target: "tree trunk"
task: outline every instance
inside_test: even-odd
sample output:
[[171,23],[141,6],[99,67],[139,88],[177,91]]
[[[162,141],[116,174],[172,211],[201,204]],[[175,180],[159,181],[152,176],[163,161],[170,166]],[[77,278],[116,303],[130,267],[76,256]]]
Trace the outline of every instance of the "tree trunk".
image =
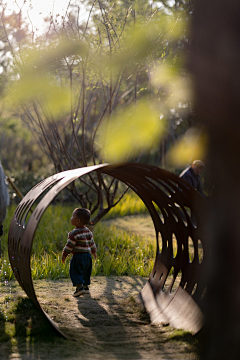
[[208,295],[206,299],[206,325],[203,331],[203,347],[202,356],[203,360],[214,359],[240,359],[240,225],[238,208],[240,197],[240,188],[239,184],[240,174],[239,160],[240,150],[240,123],[239,119],[240,109],[240,47],[239,43],[240,35],[240,0],[200,0],[195,2],[195,11],[192,24],[192,48],[189,63],[195,82],[196,105],[200,116],[203,120],[208,130],[209,140],[207,167],[211,170],[214,187],[214,194],[206,221],[206,236],[212,248],[212,260],[208,273]]

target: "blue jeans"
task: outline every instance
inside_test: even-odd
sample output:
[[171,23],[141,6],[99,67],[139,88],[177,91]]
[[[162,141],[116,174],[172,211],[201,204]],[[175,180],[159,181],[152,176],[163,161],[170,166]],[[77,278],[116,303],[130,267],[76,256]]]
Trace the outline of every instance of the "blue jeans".
[[79,284],[83,284],[86,286],[90,285],[90,279],[92,268],[92,258],[90,253],[75,253],[71,259],[70,262],[70,268],[69,272],[71,280],[72,280],[73,286],[75,286]]

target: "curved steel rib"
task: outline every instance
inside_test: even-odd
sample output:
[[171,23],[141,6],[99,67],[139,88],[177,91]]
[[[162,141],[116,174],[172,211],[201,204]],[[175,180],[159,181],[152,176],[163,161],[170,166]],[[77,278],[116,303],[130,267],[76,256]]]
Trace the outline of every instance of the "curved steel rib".
[[[117,165],[99,165],[67,171],[52,176],[37,184],[23,199],[18,206],[12,219],[9,231],[8,242],[9,259],[15,276],[21,286],[28,296],[46,317],[58,334],[65,336],[58,327],[40,306],[35,293],[32,281],[30,263],[31,251],[34,235],[41,218],[47,208],[58,194],[62,190],[73,181],[86,174],[95,171],[106,174],[118,179],[128,185],[144,202],[152,218],[156,233],[157,249],[154,267],[150,275],[149,280],[141,292],[141,297],[153,323],[168,323],[174,327],[196,332],[201,329],[203,321],[201,306],[202,299],[206,289],[204,278],[205,265],[208,259],[208,252],[201,236],[201,216],[204,206],[204,199],[192,188],[173,174],[153,166],[142,164],[119,164]],[[29,218],[26,222],[30,210],[40,197],[42,197]],[[166,288],[166,280],[169,276],[173,277],[171,284]],[[175,291],[173,291],[173,283],[181,278]],[[191,243],[193,248],[190,253]],[[198,203],[198,208],[194,207]]]

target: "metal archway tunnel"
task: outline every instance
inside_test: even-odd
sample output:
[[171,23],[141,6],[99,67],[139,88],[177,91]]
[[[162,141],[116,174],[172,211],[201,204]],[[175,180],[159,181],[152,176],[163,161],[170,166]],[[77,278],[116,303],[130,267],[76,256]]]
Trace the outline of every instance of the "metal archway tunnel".
[[[121,181],[130,187],[144,202],[151,216],[155,228],[157,248],[154,267],[146,284],[139,295],[153,323],[168,323],[172,326],[196,333],[200,330],[203,324],[203,316],[201,308],[202,299],[206,290],[205,278],[204,274],[209,253],[206,249],[206,245],[201,235],[201,219],[205,204],[205,199],[186,183],[173,174],[154,166],[142,164],[119,164],[115,165],[99,165],[61,172],[44,180],[31,189],[18,206],[11,221],[8,238],[8,248],[10,263],[17,281],[28,296],[60,335],[65,336],[57,326],[41,307],[35,293],[31,276],[30,262],[32,245],[36,229],[41,218],[47,208],[62,189],[78,178],[94,171],[109,175]],[[30,210],[34,204],[42,195],[42,197],[26,223],[26,220]],[[166,289],[166,281],[169,276],[172,280]],[[192,250],[190,255],[190,245]]]

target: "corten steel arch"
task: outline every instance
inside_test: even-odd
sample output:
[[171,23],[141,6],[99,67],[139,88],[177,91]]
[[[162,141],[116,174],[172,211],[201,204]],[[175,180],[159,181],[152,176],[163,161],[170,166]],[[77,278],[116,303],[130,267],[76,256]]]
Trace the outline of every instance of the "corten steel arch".
[[[10,225],[8,240],[8,249],[10,262],[16,278],[21,286],[28,296],[45,316],[57,332],[65,337],[58,327],[40,306],[35,293],[31,276],[30,260],[33,238],[39,222],[46,209],[59,192],[76,179],[84,175],[95,171],[109,175],[127,184],[144,202],[152,218],[156,233],[157,249],[154,267],[146,284],[142,290],[140,296],[150,316],[152,322],[159,323],[168,323],[174,327],[196,332],[201,329],[203,321],[201,306],[202,297],[205,291],[204,275],[208,253],[200,232],[201,212],[204,206],[204,199],[193,188],[173,174],[153,166],[141,164],[121,164],[119,165],[99,165],[62,172],[45,179],[30,190],[17,207]],[[31,208],[41,195],[43,196],[26,223],[27,217]],[[189,256],[189,238],[191,238],[194,252],[193,257]],[[172,277],[171,284],[165,289],[165,283],[168,276]],[[179,283],[175,291],[172,289],[174,282],[180,278]],[[204,252],[204,257],[200,260],[199,253],[200,247]],[[177,253],[175,254],[173,247],[175,241],[177,245]],[[195,203],[199,204],[197,210],[193,208]]]

